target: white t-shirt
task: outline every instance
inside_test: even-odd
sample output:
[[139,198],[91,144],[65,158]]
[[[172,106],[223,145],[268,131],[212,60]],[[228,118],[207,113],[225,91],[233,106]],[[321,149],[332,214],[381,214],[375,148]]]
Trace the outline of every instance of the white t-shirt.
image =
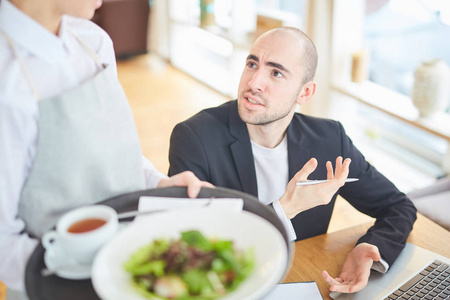
[[[68,32],[67,26],[92,49],[93,49],[102,61],[116,70],[115,57],[111,39],[99,26],[87,20],[64,16],[58,37],[51,33],[35,21],[23,13],[8,1],[2,0],[0,4],[0,258],[0,278],[10,289],[24,290],[24,272],[27,261],[38,242],[25,234],[20,234],[24,227],[24,222],[17,217],[21,192],[32,167],[35,155],[38,133],[37,123],[39,116],[37,101],[18,61],[2,32],[6,33],[13,42],[31,77],[40,99],[46,99],[60,94],[81,84],[99,72],[98,66],[72,33]],[[157,171],[149,161],[143,158],[144,170],[147,188],[154,188],[165,175]]]
[[291,222],[287,217],[279,202],[279,198],[283,195],[289,181],[288,158],[287,138],[285,136],[281,143],[274,148],[267,148],[259,145],[251,141],[253,155],[254,157],[258,191],[258,197],[261,203],[267,205],[272,204],[278,216],[285,227],[288,234],[288,238],[291,240],[296,240],[296,235]]
[[[251,142],[255,165],[258,190],[258,198],[264,205],[272,204],[276,212],[286,229],[290,240],[296,240],[296,234],[291,222],[286,216],[278,200],[284,193],[289,181],[289,169],[287,135],[286,135],[280,144],[274,148],[267,148]],[[381,273],[385,273],[388,270],[389,266],[385,260],[382,259],[378,262],[374,262],[371,268]]]

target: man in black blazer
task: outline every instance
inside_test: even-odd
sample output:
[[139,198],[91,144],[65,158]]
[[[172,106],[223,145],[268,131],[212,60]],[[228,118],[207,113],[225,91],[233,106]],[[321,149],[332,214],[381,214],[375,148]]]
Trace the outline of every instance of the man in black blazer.
[[[359,241],[355,247],[348,255],[338,278],[332,278],[325,270],[322,275],[330,285],[330,291],[345,292],[355,292],[365,287],[372,268],[384,272],[391,266],[403,248],[416,218],[416,210],[412,202],[387,179],[365,160],[364,156],[357,150],[339,122],[307,116],[296,112],[297,105],[302,105],[314,96],[316,84],[313,80],[317,64],[317,52],[311,40],[299,29],[283,27],[267,32],[258,38],[250,51],[239,85],[238,98],[215,108],[206,109],[175,127],[171,137],[169,156],[170,163],[169,176],[189,169],[199,178],[215,185],[243,191],[256,196],[264,204],[271,204],[287,227],[293,229],[293,239],[298,240],[326,233],[337,195],[341,196],[358,210],[377,219],[375,223]],[[324,184],[297,186],[295,182],[325,178],[331,179]],[[358,182],[344,183],[347,176],[358,178]],[[334,169],[331,161],[335,161]],[[318,165],[325,163],[325,167]]]

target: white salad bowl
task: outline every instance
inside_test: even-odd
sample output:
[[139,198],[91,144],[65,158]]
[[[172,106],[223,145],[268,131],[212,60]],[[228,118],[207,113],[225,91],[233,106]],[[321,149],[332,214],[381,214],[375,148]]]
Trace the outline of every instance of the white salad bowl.
[[253,249],[255,256],[255,264],[252,272],[239,286],[236,290],[220,298],[224,300],[247,300],[260,299],[271,291],[276,284],[282,280],[289,263],[288,251],[286,242],[279,230],[266,220],[252,213],[245,211],[238,212],[209,207],[180,209],[149,215],[135,221],[126,227],[114,238],[103,247],[95,258],[92,269],[92,281],[94,289],[100,298],[106,300],[141,300],[145,299],[133,284],[131,279],[131,275],[125,271],[124,264],[137,250],[157,239],[178,239],[184,231],[197,230],[208,238],[216,238],[224,240],[232,240],[237,250]]

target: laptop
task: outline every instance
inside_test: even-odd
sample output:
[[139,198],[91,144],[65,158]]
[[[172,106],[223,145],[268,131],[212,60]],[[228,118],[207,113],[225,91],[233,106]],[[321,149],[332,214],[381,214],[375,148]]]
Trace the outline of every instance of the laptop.
[[[405,247],[397,259],[385,274],[372,270],[367,287],[361,291],[351,294],[331,292],[330,297],[337,300],[364,300],[389,299],[388,296],[393,294],[400,286],[404,290],[405,284],[413,278],[417,280],[422,276],[417,274],[427,274],[421,271],[437,260],[444,263],[440,269],[445,268],[445,264],[450,265],[450,259],[438,254],[409,243],[407,243]],[[442,297],[436,299],[450,299],[450,295],[441,292]],[[413,299],[413,296],[398,296],[398,299]],[[444,275],[450,272],[450,268],[447,268]],[[450,277],[447,277],[447,284]],[[428,299],[435,299],[434,298],[426,298]]]

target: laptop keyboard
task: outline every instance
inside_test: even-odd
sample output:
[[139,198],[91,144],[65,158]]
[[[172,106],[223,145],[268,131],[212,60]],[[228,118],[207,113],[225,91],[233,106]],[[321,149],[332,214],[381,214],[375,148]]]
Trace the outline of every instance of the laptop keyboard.
[[437,300],[450,299],[450,269],[449,264],[447,264],[438,260],[435,260],[416,275],[405,283],[384,300],[401,300],[408,299],[419,300],[417,299]]

